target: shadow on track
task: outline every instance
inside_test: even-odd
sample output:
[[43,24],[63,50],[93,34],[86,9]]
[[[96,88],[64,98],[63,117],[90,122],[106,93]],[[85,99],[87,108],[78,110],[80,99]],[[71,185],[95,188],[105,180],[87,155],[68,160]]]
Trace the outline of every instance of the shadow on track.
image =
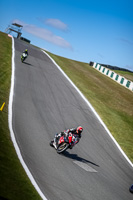
[[75,160],[86,163],[89,163],[95,166],[99,167],[99,165],[97,165],[97,164],[85,159],[80,157],[76,154],[70,154],[70,153],[66,151],[61,154],[62,155],[71,159]]
[[23,64],[30,65],[32,64],[25,62],[23,62],[23,63]]

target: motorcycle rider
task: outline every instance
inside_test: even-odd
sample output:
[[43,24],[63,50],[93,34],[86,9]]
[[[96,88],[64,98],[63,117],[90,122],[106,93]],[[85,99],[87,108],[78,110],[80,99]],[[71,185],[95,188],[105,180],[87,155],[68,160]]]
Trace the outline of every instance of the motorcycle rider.
[[24,50],[21,56],[21,60],[22,62],[27,58],[28,54],[28,50],[26,48],[25,51]]
[[23,53],[27,54],[28,57],[28,50],[26,48],[25,51]]
[[64,136],[67,142],[68,140],[69,142],[69,136],[72,136],[72,141],[70,145],[71,145],[70,148],[70,149],[74,148],[72,147],[79,142],[81,137],[81,132],[82,134],[83,128],[80,126],[79,126],[76,128],[68,129],[63,132],[59,133],[56,133],[53,144],[53,145],[57,150],[58,141],[61,136]]

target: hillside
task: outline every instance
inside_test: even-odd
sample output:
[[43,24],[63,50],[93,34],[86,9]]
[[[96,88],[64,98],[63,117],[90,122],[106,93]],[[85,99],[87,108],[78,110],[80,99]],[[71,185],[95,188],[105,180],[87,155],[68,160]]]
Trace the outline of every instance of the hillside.
[[[73,60],[67,59],[47,52],[56,62],[64,71],[77,86],[82,92],[92,105],[100,116],[129,158],[133,162],[133,99],[133,93],[125,88],[116,83],[112,80],[106,77],[94,69],[87,63],[78,62]],[[40,199],[39,195],[38,195],[27,176],[18,159],[11,140],[9,131],[8,126],[8,105],[10,85],[11,75],[11,58],[12,54],[11,45],[11,39],[5,34],[0,32],[0,98],[0,106],[4,102],[6,103],[4,108],[2,112],[0,110],[0,177],[0,198],[11,199]]]

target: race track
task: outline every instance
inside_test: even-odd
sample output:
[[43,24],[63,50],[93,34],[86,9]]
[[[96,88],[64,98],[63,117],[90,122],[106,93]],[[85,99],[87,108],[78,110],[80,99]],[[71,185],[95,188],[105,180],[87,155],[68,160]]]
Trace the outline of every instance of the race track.
[[[23,158],[38,185],[48,200],[133,200],[133,195],[129,191],[129,187],[133,182],[133,169],[120,152],[94,114],[79,94],[47,56],[40,50],[22,41],[15,39],[15,82],[13,104],[13,130]],[[52,140],[55,133],[77,126],[82,125],[84,129],[80,143],[71,150],[69,150],[62,155],[58,155],[55,150],[55,149],[49,146],[50,140]],[[26,49],[28,47],[29,55],[24,64],[20,62],[21,52]]]

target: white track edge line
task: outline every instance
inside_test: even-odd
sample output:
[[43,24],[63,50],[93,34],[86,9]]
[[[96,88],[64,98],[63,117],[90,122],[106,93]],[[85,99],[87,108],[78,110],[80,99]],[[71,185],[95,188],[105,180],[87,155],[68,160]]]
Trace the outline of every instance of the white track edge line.
[[10,93],[9,97],[8,114],[8,120],[10,133],[12,141],[16,151],[18,157],[23,167],[31,182],[43,200],[47,200],[46,198],[40,189],[32,175],[24,161],[21,154],[20,150],[16,141],[14,131],[13,133],[12,118],[12,108],[13,102],[14,86],[15,70],[15,65],[14,61],[15,55],[14,43],[14,39],[12,36],[12,67],[11,84]]
[[98,114],[87,99],[86,98],[77,87],[65,73],[55,61],[43,50],[42,50],[51,60],[57,67],[68,80],[73,86],[85,101],[91,109],[98,119],[102,125],[105,129],[106,131],[113,141],[122,154],[131,166],[132,168],[133,166],[133,164],[122,149],[121,148],[120,146],[112,135],[111,133],[100,117]]

